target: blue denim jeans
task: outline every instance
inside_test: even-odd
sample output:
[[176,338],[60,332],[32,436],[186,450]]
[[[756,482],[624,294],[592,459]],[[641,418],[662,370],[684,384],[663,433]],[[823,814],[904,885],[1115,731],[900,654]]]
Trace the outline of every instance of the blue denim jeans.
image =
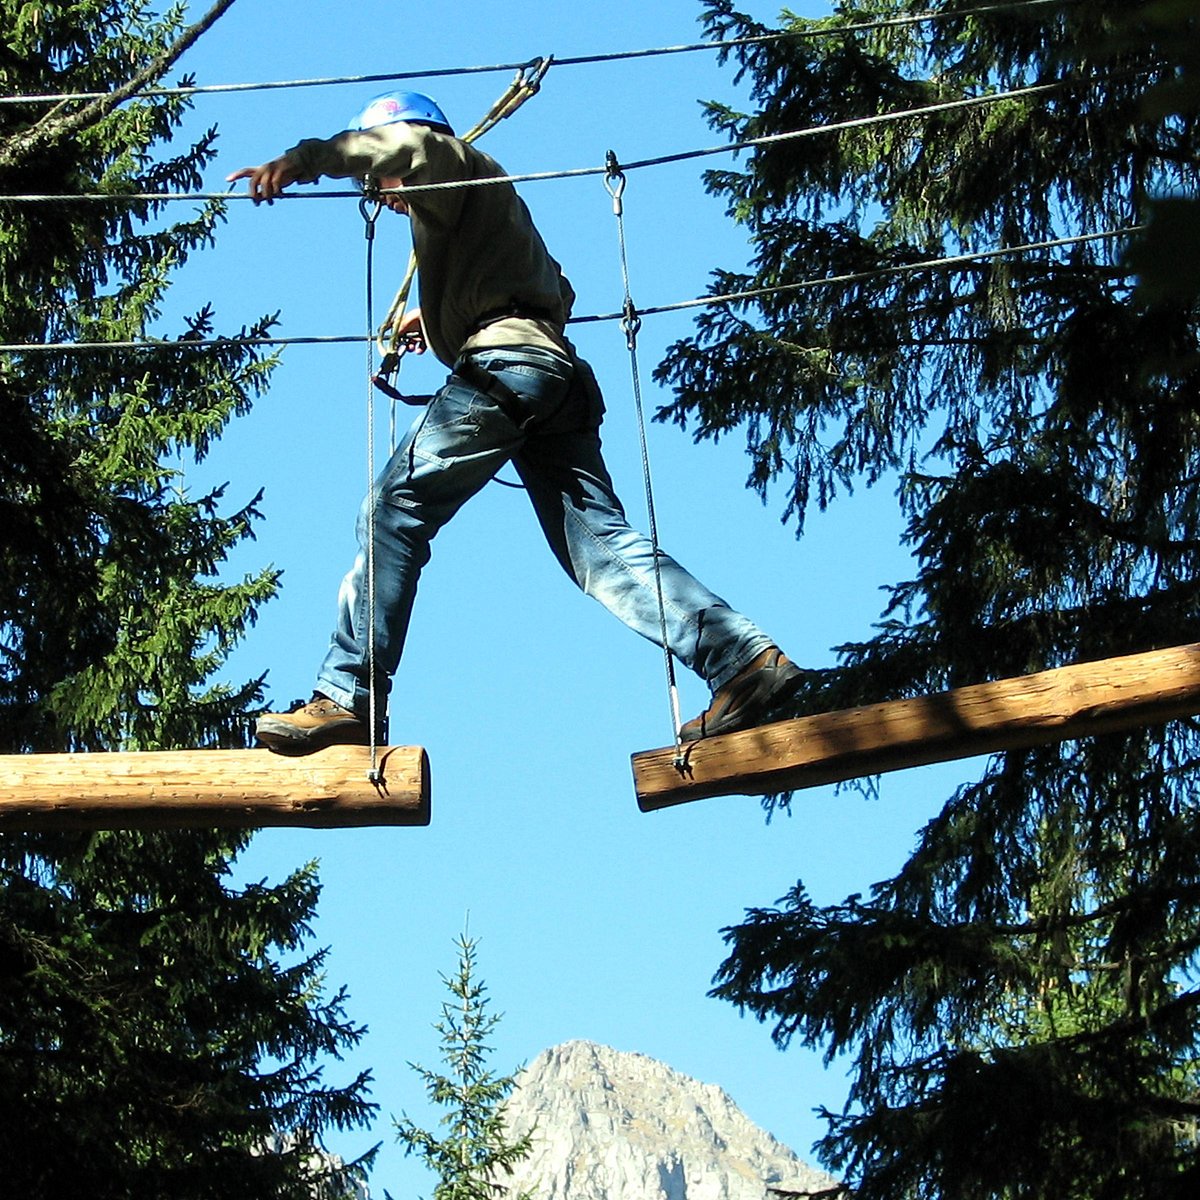
[[[661,629],[651,540],[629,526],[602,458],[599,431],[604,405],[589,366],[534,348],[475,351],[470,357],[518,395],[518,406],[502,404],[452,374],[398,446],[363,505],[357,527],[360,550],[339,591],[337,621],[316,689],[346,707],[365,714],[369,704],[368,517],[373,504],[375,533],[375,670],[377,699],[386,694],[401,657],[420,573],[429,558],[432,538],[509,460],[514,463],[554,555],[573,581],[637,633],[661,645]],[[773,641],[659,550],[668,644],[673,655],[717,689]]]

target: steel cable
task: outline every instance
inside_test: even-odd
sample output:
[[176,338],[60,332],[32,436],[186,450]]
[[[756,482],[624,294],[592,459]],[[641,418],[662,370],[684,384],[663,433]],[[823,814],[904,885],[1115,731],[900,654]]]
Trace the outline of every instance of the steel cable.
[[[1138,224],[1121,228],[893,265],[840,275],[806,279],[792,283],[699,297],[683,301],[644,307],[637,310],[639,317],[658,315],[700,307],[708,307],[829,286],[839,286],[868,281],[875,278],[960,266],[1005,256],[1121,238],[1144,232],[1146,226]],[[200,349],[233,345],[256,346],[319,345],[358,344],[370,338],[360,335],[255,337],[185,338],[169,340],[27,343],[0,344],[0,353],[49,352],[71,353],[128,350]],[[624,320],[625,311],[572,316],[567,323],[573,325]],[[1132,268],[1115,268],[1126,275],[1134,274]]]
[[[651,48],[555,58],[554,62],[557,67],[589,65],[705,51],[726,51],[742,46],[763,44],[793,38],[815,40],[828,37],[902,27],[942,20],[1046,7],[1066,7],[1080,0],[1013,0],[1013,2],[983,5],[967,9],[933,10],[896,17],[831,25],[810,29],[784,30],[716,41],[704,41]],[[388,83],[526,69],[540,61],[535,58],[522,63],[518,62],[298,79],[146,88],[137,93],[138,97],[162,97],[225,94],[310,87]],[[113,93],[96,91],[65,92],[0,96],[0,104],[60,103],[75,100],[105,99]]]
[[674,663],[669,644],[657,522],[637,352],[637,336],[642,322],[631,298],[630,279],[624,224],[623,196],[626,180],[614,152],[610,150],[607,156],[605,185],[612,199],[618,234],[619,255],[624,291],[622,322],[630,355],[632,381],[653,564],[661,643],[663,651],[676,765],[683,763],[680,713]]
[[[629,171],[671,164],[827,134],[834,134],[896,122],[912,118],[928,117],[1003,101],[1041,95],[1064,88],[1104,82],[1101,78],[1064,80],[856,118],[746,139],[736,142],[639,159],[622,164],[622,171]],[[0,196],[0,203],[75,203],[79,202],[140,203],[184,201],[252,200],[248,193],[121,193],[21,194]],[[451,190],[606,175],[607,166],[585,167],[501,175],[409,185],[401,189],[384,189],[381,194],[404,194],[409,196]],[[283,194],[278,200],[360,198],[360,193],[354,190]]]

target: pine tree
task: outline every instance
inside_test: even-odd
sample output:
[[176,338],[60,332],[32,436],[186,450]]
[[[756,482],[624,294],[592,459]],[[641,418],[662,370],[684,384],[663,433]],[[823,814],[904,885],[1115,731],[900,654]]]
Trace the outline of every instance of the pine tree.
[[[896,582],[874,638],[849,645],[804,704],[838,708],[1200,639],[1200,310],[1186,271],[1148,273],[1173,286],[1137,289],[1127,256],[1136,228],[1173,193],[1194,213],[1200,132],[1195,84],[1196,4],[1098,0],[990,4],[947,0],[923,20],[924,1],[862,0],[819,22],[786,19],[793,38],[752,41],[734,50],[758,112],[711,106],[711,120],[734,141],[866,118],[865,124],[755,147],[742,166],[707,176],[752,240],[751,270],[717,272],[714,295],[764,289],[762,296],[713,306],[659,368],[677,394],[663,414],[705,437],[744,427],[756,489],[784,488],[786,517],[795,521],[856,485],[896,481],[915,577]],[[802,884],[732,929],[715,993],[771,1022],[775,1035],[851,1057],[854,1077],[844,1112],[831,1113],[821,1157],[866,1200],[926,1197],[1164,1198],[1192,1196],[1200,1183],[1197,950],[1200,946],[1200,822],[1197,723],[1178,723],[1000,755],[968,770],[896,876],[839,905],[816,905]],[[708,33],[726,38],[771,34],[725,0],[706,0]],[[938,265],[931,260],[1095,234],[1092,240]],[[1000,90],[1021,94],[975,107],[933,107]],[[869,119],[909,109],[915,115],[884,123]]]
[[[486,1043],[501,1017],[488,1012],[487,985],[476,977],[477,940],[463,934],[455,941],[459,954],[457,974],[442,978],[452,999],[443,1004],[441,1019],[434,1025],[440,1036],[445,1074],[410,1063],[423,1080],[430,1101],[447,1109],[441,1120],[445,1134],[422,1129],[404,1114],[396,1121],[397,1139],[405,1146],[406,1154],[416,1153],[438,1178],[432,1200],[495,1200],[508,1194],[501,1177],[530,1152],[531,1134],[509,1141],[504,1120],[504,1104],[514,1085],[514,1077],[494,1075],[486,1066],[492,1048]],[[533,1193],[523,1192],[512,1200],[533,1200]]]
[[[0,354],[0,753],[244,745],[247,709],[259,701],[261,679],[230,687],[210,680],[277,583],[269,569],[230,583],[217,576],[230,549],[252,532],[257,497],[226,511],[220,490],[193,498],[182,475],[267,382],[272,360],[233,340],[201,349],[187,344],[214,335],[216,317],[206,305],[166,334],[156,326],[171,275],[213,238],[222,210],[212,205],[172,221],[164,204],[126,198],[137,193],[195,189],[214,153],[215,131],[164,154],[186,106],[179,97],[144,94],[233,0],[222,0],[189,27],[181,5],[160,18],[141,0],[81,0],[70,5],[0,0],[0,91],[11,97],[98,91],[100,99],[0,104],[0,340],[6,344],[162,338],[161,349],[65,354],[28,351]],[[78,1194],[100,1198],[301,1197],[341,1194],[346,1179],[314,1153],[327,1129],[360,1125],[371,1115],[364,1075],[342,1086],[323,1081],[323,1062],[357,1041],[361,1031],[344,1016],[345,996],[322,991],[323,953],[304,951],[319,890],[311,864],[277,885],[232,886],[230,869],[247,836],[208,831],[182,834],[0,835],[0,1152],[6,1193],[32,1200]],[[112,202],[17,203],[3,196],[111,194]],[[265,333],[268,318],[240,333]]]

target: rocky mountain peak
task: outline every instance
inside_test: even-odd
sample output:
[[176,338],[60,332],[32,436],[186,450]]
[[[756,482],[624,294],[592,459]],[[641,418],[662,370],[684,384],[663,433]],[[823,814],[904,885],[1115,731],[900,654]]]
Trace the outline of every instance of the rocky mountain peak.
[[506,1113],[510,1131],[516,1135],[534,1129],[534,1151],[504,1182],[512,1196],[524,1189],[534,1191],[539,1200],[766,1200],[772,1187],[798,1192],[834,1187],[834,1179],[804,1164],[793,1152],[751,1122],[719,1086],[698,1082],[649,1057],[583,1041],[571,1041],[544,1051],[520,1073]]

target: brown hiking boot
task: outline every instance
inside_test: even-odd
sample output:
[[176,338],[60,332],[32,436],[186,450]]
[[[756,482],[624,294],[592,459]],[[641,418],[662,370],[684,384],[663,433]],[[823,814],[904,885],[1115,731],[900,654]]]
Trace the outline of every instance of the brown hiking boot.
[[766,721],[778,707],[795,695],[806,673],[789,660],[778,647],[769,647],[731,680],[716,691],[708,710],[681,726],[680,737],[685,742],[751,728]]
[[300,754],[311,752],[330,745],[351,744],[369,744],[368,722],[329,698],[318,695],[308,702],[297,706],[287,713],[267,713],[258,718],[255,731],[258,740],[272,750],[283,753]]

